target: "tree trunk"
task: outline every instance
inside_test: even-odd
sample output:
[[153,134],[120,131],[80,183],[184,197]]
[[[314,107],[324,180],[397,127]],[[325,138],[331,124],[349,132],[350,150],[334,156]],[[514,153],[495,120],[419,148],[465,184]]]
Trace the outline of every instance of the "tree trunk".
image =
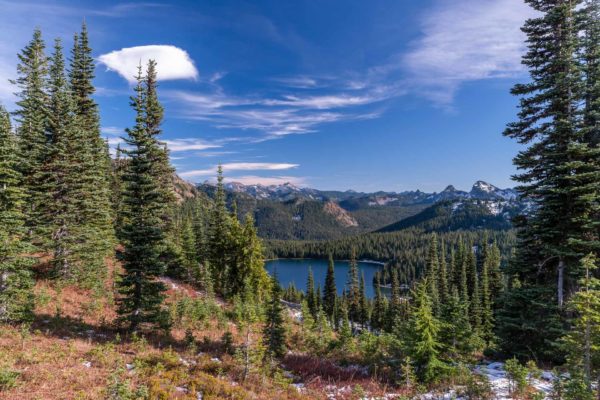
[[558,269],[558,275],[557,290],[557,294],[558,304],[559,308],[562,308],[564,304],[564,274],[565,264],[563,258],[559,258]]

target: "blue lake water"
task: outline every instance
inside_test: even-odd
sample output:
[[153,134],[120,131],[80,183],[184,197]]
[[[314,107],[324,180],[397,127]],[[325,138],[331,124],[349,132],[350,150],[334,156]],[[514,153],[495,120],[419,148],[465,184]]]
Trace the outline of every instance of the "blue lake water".
[[[299,289],[305,291],[308,277],[309,268],[311,268],[314,276],[316,287],[320,286],[323,290],[328,264],[328,260],[310,259],[280,259],[267,261],[265,266],[268,272],[272,274],[276,271],[280,284],[286,288],[291,282]],[[364,273],[366,295],[370,298],[374,297],[375,290],[373,286],[373,279],[375,272],[383,268],[379,264],[363,262],[358,262],[359,272],[359,276]],[[341,294],[348,280],[349,261],[335,261],[335,278],[338,294]]]

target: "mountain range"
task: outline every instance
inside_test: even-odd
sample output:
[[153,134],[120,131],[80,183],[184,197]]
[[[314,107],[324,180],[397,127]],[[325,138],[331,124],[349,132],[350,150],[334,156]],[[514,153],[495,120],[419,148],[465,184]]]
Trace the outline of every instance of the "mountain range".
[[[359,233],[372,232],[387,232],[414,227],[429,230],[481,229],[510,229],[512,217],[526,210],[527,204],[519,200],[515,189],[502,189],[483,181],[476,181],[469,192],[458,190],[451,184],[439,193],[427,193],[422,191],[388,192],[383,191],[368,193],[352,191],[328,191],[296,186],[290,183],[279,185],[246,185],[234,182],[225,183],[229,203],[236,203],[240,218],[249,213],[253,215],[260,236],[267,239],[298,240],[328,240]],[[198,185],[198,190],[212,196],[215,187],[209,183]]]

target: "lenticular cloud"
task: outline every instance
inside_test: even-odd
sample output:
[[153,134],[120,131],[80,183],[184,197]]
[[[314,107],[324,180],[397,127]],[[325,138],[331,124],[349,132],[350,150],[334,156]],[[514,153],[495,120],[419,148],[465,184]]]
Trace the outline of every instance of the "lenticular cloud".
[[177,47],[170,45],[148,45],[125,48],[101,55],[98,59],[102,64],[106,65],[108,69],[116,72],[130,82],[134,82],[138,67],[141,61],[143,68],[147,63],[151,58],[157,62],[158,80],[197,79],[198,73],[192,60],[186,51]]

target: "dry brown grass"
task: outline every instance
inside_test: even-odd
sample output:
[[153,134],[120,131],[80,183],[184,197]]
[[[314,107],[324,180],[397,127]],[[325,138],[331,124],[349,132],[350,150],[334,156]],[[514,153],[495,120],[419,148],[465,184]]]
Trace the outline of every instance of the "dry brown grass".
[[[56,400],[107,399],[107,387],[116,381],[132,391],[143,386],[147,388],[151,399],[196,399],[196,393],[203,393],[203,400],[216,399],[325,399],[331,390],[330,384],[343,389],[336,398],[343,399],[357,398],[358,394],[348,388],[361,387],[373,394],[382,393],[385,389],[369,378],[320,359],[300,355],[288,356],[284,366],[307,385],[302,393],[291,385],[289,379],[268,377],[262,374],[252,374],[244,381],[241,367],[232,356],[223,353],[220,340],[225,330],[231,330],[235,344],[239,345],[243,340],[234,323],[228,322],[224,325],[213,319],[191,330],[197,344],[195,348],[189,348],[185,341],[186,328],[175,326],[168,335],[150,332],[141,339],[119,331],[115,326],[115,308],[110,294],[114,289],[110,278],[105,282],[105,295],[73,286],[57,287],[53,281],[41,278],[37,281],[35,289],[39,301],[35,311],[36,317],[30,329],[17,326],[0,326],[0,370],[19,372],[14,387],[3,390],[0,386],[0,400]],[[194,287],[164,278],[168,288],[168,304],[184,297],[197,298],[203,296]],[[120,267],[108,259],[109,277]]]

